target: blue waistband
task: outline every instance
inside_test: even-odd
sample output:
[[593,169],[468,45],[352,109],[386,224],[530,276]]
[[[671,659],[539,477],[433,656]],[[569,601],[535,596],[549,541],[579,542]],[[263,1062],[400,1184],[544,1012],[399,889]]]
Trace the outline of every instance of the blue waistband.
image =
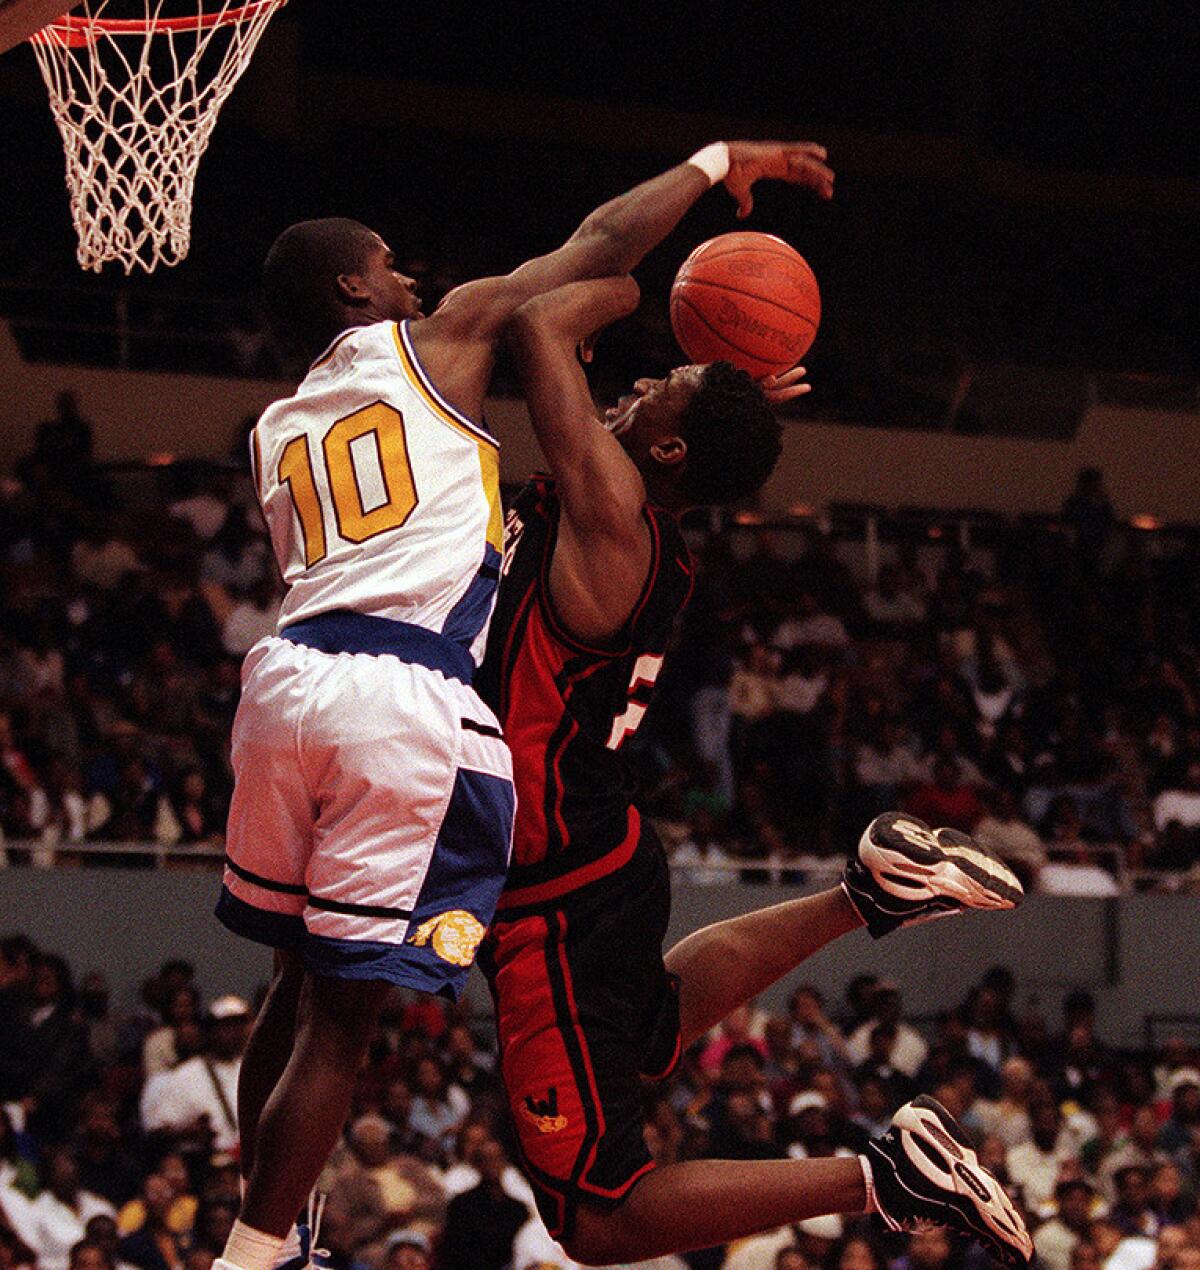
[[467,649],[426,628],[400,621],[344,610],[336,610],[289,624],[278,632],[280,637],[322,652],[382,655],[392,654],[407,662],[424,666],[468,685],[472,682],[475,670],[474,661]]

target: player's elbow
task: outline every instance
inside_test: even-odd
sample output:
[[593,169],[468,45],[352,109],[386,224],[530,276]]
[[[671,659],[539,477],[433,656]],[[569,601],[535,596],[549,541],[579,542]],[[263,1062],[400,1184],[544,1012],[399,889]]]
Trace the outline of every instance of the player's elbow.
[[548,338],[551,331],[550,308],[544,295],[538,295],[520,305],[512,314],[504,329],[504,340],[519,359],[523,358],[542,341]]
[[625,273],[639,261],[640,255],[636,241],[627,227],[606,207],[597,210],[583,222],[575,236],[576,242],[586,245],[591,276]]

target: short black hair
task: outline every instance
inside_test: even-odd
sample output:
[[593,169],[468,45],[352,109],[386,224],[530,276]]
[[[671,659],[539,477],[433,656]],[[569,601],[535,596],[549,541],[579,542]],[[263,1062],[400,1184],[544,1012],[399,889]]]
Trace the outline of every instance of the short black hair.
[[706,367],[699,387],[684,411],[680,428],[688,449],[681,480],[681,490],[691,503],[701,505],[724,504],[743,499],[758,491],[772,473],[781,452],[781,429],[762,391],[748,373],[720,360]]
[[315,357],[340,331],[341,316],[335,282],[340,274],[360,272],[377,237],[367,226],[346,217],[312,219],[294,224],[280,234],[268,252],[263,269],[263,290],[269,314],[278,335],[298,351]]

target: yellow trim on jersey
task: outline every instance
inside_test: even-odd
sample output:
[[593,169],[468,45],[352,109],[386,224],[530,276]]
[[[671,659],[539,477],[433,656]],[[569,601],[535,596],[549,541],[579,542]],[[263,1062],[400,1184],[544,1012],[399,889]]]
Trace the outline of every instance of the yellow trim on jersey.
[[392,323],[392,333],[396,350],[406,377],[434,415],[476,445],[479,458],[482,483],[489,506],[489,517],[486,540],[498,552],[503,554],[503,516],[500,495],[499,443],[468,428],[449,411],[426,387],[421,371],[415,364],[405,347],[399,324]]

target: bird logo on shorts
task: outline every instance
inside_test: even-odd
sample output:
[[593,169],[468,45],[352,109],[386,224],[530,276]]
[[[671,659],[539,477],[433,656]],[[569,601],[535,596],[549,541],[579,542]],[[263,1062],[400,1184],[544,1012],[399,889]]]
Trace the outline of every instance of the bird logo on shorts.
[[548,1088],[546,1100],[537,1100],[530,1096],[525,1097],[521,1109],[522,1114],[535,1125],[541,1134],[550,1134],[558,1132],[567,1127],[568,1118],[558,1112],[557,1087]]
[[423,923],[407,941],[414,946],[424,946],[432,942],[433,951],[443,960],[453,965],[467,967],[473,964],[477,950],[486,933],[486,928],[470,913],[464,910],[451,910],[436,916]]

